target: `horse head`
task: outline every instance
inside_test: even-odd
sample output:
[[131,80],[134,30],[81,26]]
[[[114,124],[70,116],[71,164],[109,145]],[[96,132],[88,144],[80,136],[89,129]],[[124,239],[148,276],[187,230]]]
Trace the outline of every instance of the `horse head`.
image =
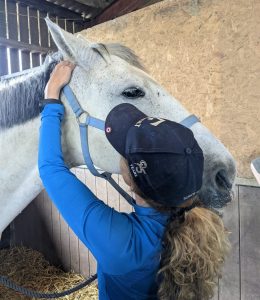
[[[47,19],[46,22],[56,44],[64,59],[72,61],[77,65],[69,84],[79,102],[84,110],[94,117],[105,120],[112,108],[121,103],[127,102],[132,104],[149,116],[164,118],[177,122],[181,121],[191,114],[184,107],[150,76],[146,72],[133,51],[119,44],[109,44],[93,43],[80,36],[73,35],[63,30],[57,25]],[[231,192],[235,177],[236,169],[233,157],[220,141],[215,138],[203,124],[195,123],[191,129],[199,144],[203,150],[205,159],[203,179],[203,185],[200,191],[200,197],[206,206],[218,208],[222,207],[231,200]],[[61,99],[65,106],[65,115],[62,130],[62,138],[64,158],[69,167],[85,164],[81,148],[80,135],[76,118],[65,97],[61,94]],[[114,173],[120,173],[119,162],[120,156],[108,142],[104,132],[91,127],[89,127],[89,144],[91,157],[94,164],[103,170]]]

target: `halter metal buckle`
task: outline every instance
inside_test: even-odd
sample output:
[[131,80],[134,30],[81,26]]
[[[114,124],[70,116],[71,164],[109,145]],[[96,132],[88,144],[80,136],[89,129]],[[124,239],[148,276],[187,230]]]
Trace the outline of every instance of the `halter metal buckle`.
[[79,125],[85,125],[89,124],[87,122],[89,115],[89,113],[85,111],[82,111],[79,116],[76,117],[78,118],[76,118]]

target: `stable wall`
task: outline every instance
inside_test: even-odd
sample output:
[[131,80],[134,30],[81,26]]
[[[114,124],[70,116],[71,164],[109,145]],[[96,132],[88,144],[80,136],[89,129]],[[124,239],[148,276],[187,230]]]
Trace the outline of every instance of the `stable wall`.
[[133,49],[142,60],[152,76],[189,110],[200,117],[202,122],[215,134],[230,151],[237,161],[239,177],[253,178],[249,165],[252,159],[260,155],[260,53],[259,49],[260,15],[260,2],[251,0],[217,0],[187,1],[167,0],[83,31],[82,35],[94,41],[107,42],[119,42]]

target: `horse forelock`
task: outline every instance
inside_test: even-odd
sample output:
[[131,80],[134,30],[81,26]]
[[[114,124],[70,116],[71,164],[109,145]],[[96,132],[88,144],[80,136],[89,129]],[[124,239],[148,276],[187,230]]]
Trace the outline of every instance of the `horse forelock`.
[[134,51],[127,47],[121,44],[117,43],[109,43],[105,44],[100,43],[93,45],[92,49],[96,52],[106,61],[105,57],[107,54],[116,56],[120,58],[130,64],[140,69],[145,71],[145,69],[139,58],[134,52]]

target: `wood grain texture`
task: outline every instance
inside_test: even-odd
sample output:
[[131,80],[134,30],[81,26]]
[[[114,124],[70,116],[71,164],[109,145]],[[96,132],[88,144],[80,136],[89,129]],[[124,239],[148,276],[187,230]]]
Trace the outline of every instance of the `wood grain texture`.
[[219,300],[240,299],[240,265],[239,267],[240,259],[240,255],[239,250],[240,244],[239,221],[239,216],[238,193],[238,186],[236,186],[234,192],[234,198],[232,202],[224,209],[224,214],[223,219],[225,226],[231,233],[229,238],[232,246],[230,254],[225,262],[222,274],[223,274],[222,278],[219,282]]
[[260,274],[260,221],[259,215],[260,209],[260,188],[256,188],[250,187],[239,186],[239,194],[240,216],[240,237],[241,281],[241,300],[256,300],[260,299],[260,286],[259,282]]

